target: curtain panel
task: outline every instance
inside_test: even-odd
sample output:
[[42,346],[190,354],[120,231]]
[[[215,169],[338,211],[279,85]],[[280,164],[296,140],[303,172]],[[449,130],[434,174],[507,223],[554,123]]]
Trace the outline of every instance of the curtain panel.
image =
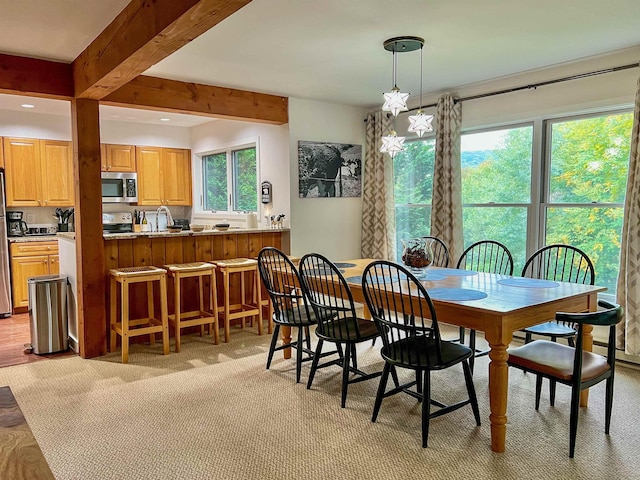
[[618,325],[616,346],[627,354],[636,356],[640,355],[640,212],[640,79],[639,77],[636,93],[628,175],[624,209],[624,213],[619,274],[617,284],[617,300],[625,309],[624,321]]
[[462,113],[461,104],[455,102],[453,96],[443,96],[438,100],[436,116],[436,141],[430,235],[437,237],[444,241],[448,246],[450,255],[450,263],[455,265],[464,248],[462,221],[461,174],[461,125]]
[[366,122],[366,149],[364,169],[361,244],[361,254],[363,258],[369,258],[395,260],[395,216],[393,172],[393,160],[389,155],[380,153],[381,138],[391,130],[391,121],[384,112],[379,111],[368,115]]

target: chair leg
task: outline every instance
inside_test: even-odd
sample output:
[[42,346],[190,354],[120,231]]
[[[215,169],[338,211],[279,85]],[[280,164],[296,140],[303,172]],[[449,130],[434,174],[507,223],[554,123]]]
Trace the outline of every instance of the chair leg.
[[357,359],[356,344],[351,344],[351,352],[352,364],[353,368],[357,370]]
[[397,374],[397,372],[395,366],[393,366],[390,371],[394,384],[396,388],[400,386],[399,380]]
[[467,361],[465,359],[462,363],[465,380],[466,385],[472,409],[477,426],[481,426],[481,422],[478,404],[474,386],[473,381],[472,373]]
[[575,341],[574,337],[568,337],[567,340],[569,346],[573,348],[575,348]]
[[348,389],[349,369],[350,371],[349,365],[350,365],[352,350],[352,345],[347,344],[345,347],[345,355],[343,360],[342,387],[341,404],[341,408],[345,408],[346,404],[346,400]]
[[550,379],[550,405],[553,407],[555,404],[556,384],[556,381]]
[[459,327],[459,340],[460,344],[464,344],[465,338],[465,328],[463,327]]
[[315,373],[317,369],[321,354],[322,350],[323,340],[319,338],[317,345],[316,350],[314,354],[307,384],[307,389],[310,389],[314,378]]
[[577,384],[572,386],[571,406],[570,421],[570,458],[574,457],[575,446],[576,440],[578,420],[579,409],[580,391],[579,385]]
[[530,333],[526,333],[525,336],[525,344],[530,343],[532,339],[532,334]]
[[[424,374],[423,389],[422,412],[422,445],[425,449],[428,445],[428,438],[430,418],[430,371],[425,369]],[[418,371],[419,376],[422,372]]]
[[306,326],[304,327],[306,338],[306,343],[307,349],[311,350],[311,339],[310,330],[308,326]]
[[612,376],[606,380],[606,390],[605,413],[605,433],[609,434],[611,419],[613,400],[613,395],[614,377],[612,373]]
[[[416,370],[416,390],[418,394],[422,394],[423,392],[422,372],[420,370]],[[421,402],[423,398],[421,398],[417,401]]]
[[296,349],[296,383],[300,383],[301,369],[302,362],[303,344],[303,335],[304,331],[302,327],[298,327],[298,333]]
[[268,370],[270,367],[278,339],[279,332],[280,326],[279,324],[276,324],[272,335],[272,338],[268,355],[266,369]]
[[386,361],[385,363],[379,384],[374,406],[372,417],[372,422],[376,422],[377,418],[379,412],[386,388],[386,384],[388,380],[388,377],[390,369],[390,365]]
[[542,386],[543,378],[541,375],[537,375],[536,378],[536,384],[535,405],[535,409],[538,410],[540,402]]

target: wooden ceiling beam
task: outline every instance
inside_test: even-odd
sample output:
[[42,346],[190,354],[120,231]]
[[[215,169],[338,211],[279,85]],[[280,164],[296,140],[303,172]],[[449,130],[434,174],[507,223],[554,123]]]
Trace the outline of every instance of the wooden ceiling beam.
[[75,59],[72,65],[75,88],[75,97],[82,98],[101,99],[135,78],[154,65],[240,9],[252,0],[132,0],[92,43]]
[[183,82],[147,76],[140,76],[101,100],[102,104],[117,106],[208,116],[210,117],[249,121],[280,125],[288,123],[288,98],[279,96],[207,85]]
[[0,54],[0,93],[18,94],[58,99],[70,100],[74,94],[72,73],[70,64],[4,54]]

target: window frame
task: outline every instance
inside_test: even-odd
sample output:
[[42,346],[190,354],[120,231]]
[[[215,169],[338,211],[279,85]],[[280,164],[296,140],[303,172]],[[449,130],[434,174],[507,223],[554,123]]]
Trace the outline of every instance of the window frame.
[[[626,113],[633,113],[633,107],[613,107],[585,113],[565,114],[541,119],[541,128],[543,132],[542,146],[543,150],[539,190],[540,199],[537,210],[537,235],[534,240],[536,247],[529,255],[546,244],[547,230],[547,213],[549,209],[576,208],[624,208],[624,203],[601,203],[597,202],[585,203],[560,202],[554,203],[550,202],[551,190],[552,137],[552,129],[554,124],[559,123]],[[612,302],[616,302],[616,291],[606,291],[598,294],[598,298]],[[596,277],[596,285],[599,282]]]
[[[256,197],[256,213],[260,214],[260,154],[259,137],[236,142],[205,151],[199,152],[194,155],[194,173],[193,184],[197,186],[196,196],[197,200],[194,210],[194,218],[217,220],[224,219],[231,219],[235,217],[243,217],[247,215],[247,210],[240,211],[232,210],[236,200],[235,195],[236,178],[234,180],[234,152],[251,148],[255,148],[256,164],[256,183],[255,187]],[[226,153],[227,179],[227,210],[204,210],[204,204],[205,187],[204,164],[205,157],[222,153]]]

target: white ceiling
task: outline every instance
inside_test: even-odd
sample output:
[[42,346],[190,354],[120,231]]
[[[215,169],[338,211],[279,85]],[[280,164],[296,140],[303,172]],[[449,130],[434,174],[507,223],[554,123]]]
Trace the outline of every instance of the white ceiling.
[[[392,54],[383,49],[383,40],[400,34],[424,37],[424,92],[435,92],[640,45],[640,2],[636,0],[540,0],[533,2],[506,0],[285,0],[253,0],[250,4],[147,71],[147,75],[257,91],[280,95],[368,107],[374,107],[382,102],[382,93],[391,87]],[[0,0],[0,52],[64,61],[73,60],[129,1],[121,0]],[[419,52],[398,54],[398,86],[416,96],[419,92]],[[129,117],[139,117],[141,111],[134,111]]]

